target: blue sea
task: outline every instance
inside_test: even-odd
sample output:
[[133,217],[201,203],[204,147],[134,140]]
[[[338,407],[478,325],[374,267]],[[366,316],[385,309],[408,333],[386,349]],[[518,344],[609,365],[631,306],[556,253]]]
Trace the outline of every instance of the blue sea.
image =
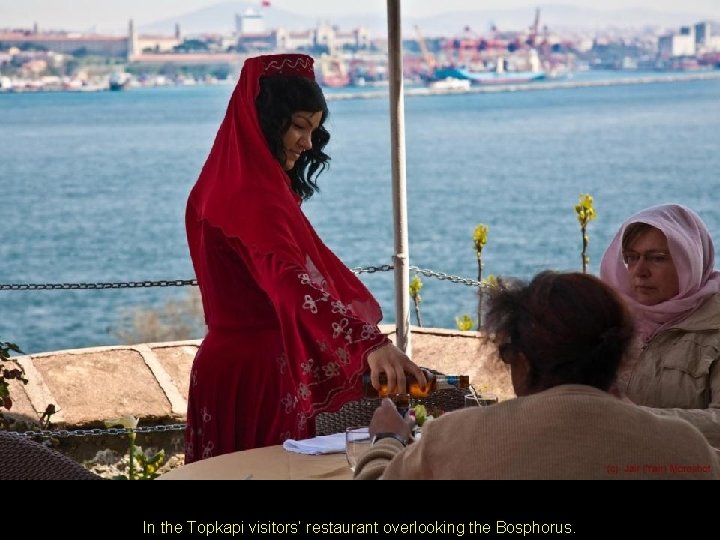
[[[687,204],[700,214],[716,238],[720,238],[720,209],[715,199],[720,181],[720,80],[711,80],[522,92],[409,97],[405,101],[410,262],[419,267],[471,278],[478,276],[471,233],[479,222],[489,226],[483,273],[528,278],[543,269],[581,270],[581,235],[573,207],[582,193],[593,195],[598,216],[589,226],[590,271],[596,274],[601,254],[621,222],[632,212],[663,201]],[[0,224],[0,283],[103,282],[194,278],[186,244],[183,218],[186,198],[208,153],[233,87],[217,86],[130,90],[123,92],[15,94],[0,95],[0,191],[3,205]],[[304,209],[326,243],[351,267],[390,264],[393,251],[389,107],[387,99],[330,100],[331,168],[320,177],[321,192]],[[140,309],[155,309],[188,296],[189,287],[118,290],[0,291],[0,341],[15,341],[26,353],[119,343],[116,334],[127,314]],[[423,276],[421,312],[425,326],[455,328],[455,316],[475,313],[477,289]],[[392,271],[360,276],[383,305],[386,323],[395,322]]]

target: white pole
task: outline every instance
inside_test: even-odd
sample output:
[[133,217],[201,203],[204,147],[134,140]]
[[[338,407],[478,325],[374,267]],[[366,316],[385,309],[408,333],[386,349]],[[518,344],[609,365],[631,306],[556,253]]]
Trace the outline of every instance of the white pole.
[[406,165],[404,119],[404,106],[401,19],[401,0],[387,0],[388,24],[389,91],[391,122],[391,150],[394,229],[394,242],[395,252],[393,257],[395,284],[397,346],[410,356],[412,355],[410,329],[409,284],[409,262],[406,187]]

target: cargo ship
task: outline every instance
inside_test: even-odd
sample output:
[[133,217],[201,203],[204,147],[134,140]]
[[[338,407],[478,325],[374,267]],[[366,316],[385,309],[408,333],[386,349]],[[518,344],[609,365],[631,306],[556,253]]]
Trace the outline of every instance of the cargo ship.
[[526,83],[542,80],[548,76],[542,68],[536,49],[529,49],[527,59],[519,66],[513,61],[501,56],[494,59],[494,63],[489,66],[481,66],[481,69],[475,69],[461,65],[453,65],[440,67],[434,70],[434,79],[439,80],[450,78],[462,80],[469,80],[472,84],[479,85]]
[[546,78],[546,74],[543,70],[533,71],[472,71],[466,68],[460,67],[445,67],[436,69],[434,76],[435,80],[455,79],[458,80],[468,80],[473,84],[481,85],[502,84],[525,83],[542,80]]

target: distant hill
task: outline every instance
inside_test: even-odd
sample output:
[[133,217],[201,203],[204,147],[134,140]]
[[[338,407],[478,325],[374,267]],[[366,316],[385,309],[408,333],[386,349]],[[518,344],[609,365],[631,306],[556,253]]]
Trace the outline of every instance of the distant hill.
[[[594,29],[659,27],[665,29],[675,29],[682,25],[692,24],[708,18],[701,14],[686,12],[678,12],[670,13],[641,8],[628,8],[614,11],[561,5],[549,5],[541,8],[539,25],[541,29],[546,25],[551,29],[574,29],[583,30]],[[407,22],[419,25],[425,35],[447,35],[458,34],[465,26],[469,26],[478,33],[486,33],[493,24],[500,30],[521,30],[530,27],[534,18],[534,11],[526,9],[504,9],[502,10],[477,10],[447,13],[428,18],[414,19],[410,16],[406,17]]]
[[180,25],[181,31],[184,35],[206,33],[229,33],[235,30],[235,16],[250,8],[257,12],[261,9],[264,16],[266,28],[284,27],[290,29],[307,29],[316,25],[316,18],[287,11],[273,7],[269,8],[258,8],[258,2],[227,1],[211,5],[202,9],[170,17],[150,23],[138,25],[140,32],[157,33],[171,33],[176,23]]
[[[311,16],[274,7],[258,8],[258,2],[226,1],[195,11],[140,25],[140,32],[171,33],[176,23],[180,24],[182,34],[217,33],[229,33],[235,29],[235,15],[249,8],[256,10],[262,9],[267,29],[282,27],[293,30],[308,29],[323,21],[348,29],[363,26],[369,29],[372,35],[377,37],[386,35],[386,14],[382,12],[344,16],[323,17],[321,13]],[[554,4],[541,7],[540,27],[547,25],[552,29],[569,29],[640,28],[651,26],[672,29],[708,18],[702,14],[680,11],[671,13],[641,8],[629,8],[612,11]],[[417,24],[426,36],[459,34],[466,25],[479,33],[486,33],[494,23],[499,30],[521,30],[531,26],[535,14],[531,8],[482,10],[476,9],[441,14],[431,17],[413,17],[411,8],[405,8],[403,15],[403,32],[406,37],[413,36],[413,26]]]

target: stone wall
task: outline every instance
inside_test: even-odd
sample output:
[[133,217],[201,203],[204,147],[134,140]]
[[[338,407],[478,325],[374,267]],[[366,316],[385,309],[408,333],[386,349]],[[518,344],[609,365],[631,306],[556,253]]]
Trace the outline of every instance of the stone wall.
[[[104,428],[104,420],[130,415],[140,418],[140,427],[184,423],[190,368],[201,341],[186,341],[89,348],[41,353],[16,358],[26,371],[27,386],[11,380],[11,393],[15,404],[8,416],[38,421],[48,404],[54,404],[58,411],[52,418],[52,429],[77,429]],[[467,374],[476,388],[496,394],[503,400],[513,396],[508,376],[490,368],[496,348],[476,333],[413,327],[412,332],[412,359],[420,365],[449,374]],[[81,460],[89,459],[102,448],[127,448],[125,437],[104,435],[61,438],[61,449]],[[138,443],[142,446],[161,446],[171,453],[182,449],[182,431],[161,433],[138,434]],[[395,326],[384,326],[380,329],[393,339]]]

